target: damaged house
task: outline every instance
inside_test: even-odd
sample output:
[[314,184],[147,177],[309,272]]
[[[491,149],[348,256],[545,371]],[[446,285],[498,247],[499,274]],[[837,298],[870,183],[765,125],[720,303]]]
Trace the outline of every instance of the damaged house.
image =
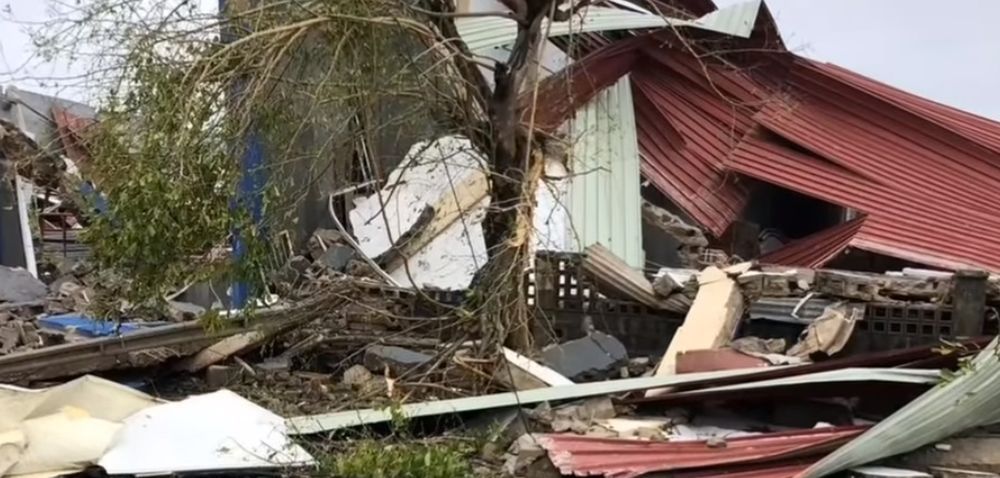
[[[267,295],[246,315],[231,281],[179,284],[165,298],[170,310],[131,311],[111,322],[87,305],[101,275],[72,270],[46,284],[20,269],[0,268],[26,286],[0,288],[0,418],[1,477],[64,473],[198,476],[222,472],[251,476],[417,476],[445,456],[442,476],[704,476],[810,478],[843,473],[871,477],[998,476],[999,351],[1000,257],[994,240],[1000,217],[988,208],[1000,185],[1000,124],[911,95],[849,71],[788,52],[767,5],[758,0],[718,10],[710,0],[611,0],[578,4],[565,21],[546,14],[537,72],[520,99],[538,106],[527,122],[548,140],[525,177],[534,187],[532,223],[519,224],[534,253],[524,280],[533,334],[527,342],[508,341],[469,296],[495,293],[476,282],[489,257],[482,223],[491,199],[486,160],[467,137],[436,134],[425,110],[372,132],[367,123],[407,106],[395,96],[369,110],[332,109],[309,119],[291,138],[294,161],[278,166],[259,137],[248,134],[238,195],[255,196],[256,165],[277,166],[268,181],[287,181],[304,193],[275,235]],[[8,88],[0,112],[0,265],[22,267],[44,280],[31,255],[49,259],[56,229],[65,243],[83,226],[49,194],[68,192],[35,168],[49,166],[59,178],[87,168],[84,135],[92,110]],[[502,1],[456,0],[457,14],[455,28],[475,56],[505,61],[519,31]],[[280,92],[281,106],[299,115],[310,99],[296,86]],[[325,65],[306,56],[293,62],[288,77],[310,77]],[[220,258],[240,258],[238,239],[217,247]],[[384,471],[390,461],[406,473]]]
[[78,185],[76,181],[64,181],[65,178],[78,178],[80,167],[86,168],[87,152],[83,144],[85,131],[95,120],[96,111],[83,104],[9,86],[0,90],[0,136],[3,140],[0,150],[0,217],[0,265],[25,268],[35,276],[39,275],[39,263],[53,265],[76,261],[86,256],[86,249],[77,239],[83,225],[79,213],[66,199],[68,195],[87,191],[85,183],[80,183],[82,190],[71,190]]
[[[826,267],[878,272],[906,267],[999,270],[993,237],[1000,218],[985,207],[1000,190],[1000,124],[909,94],[839,67],[805,58],[785,49],[771,14],[761,1],[714,12],[696,21],[674,20],[629,9],[593,6],[572,22],[554,23],[543,52],[536,127],[567,137],[566,156],[548,158],[537,199],[536,249],[577,253],[600,242],[632,268],[695,267],[735,258],[789,266]],[[476,169],[469,153],[442,168],[447,155],[421,144],[394,173],[407,184],[381,194],[400,204],[434,205],[433,230],[415,244],[409,274],[419,286],[463,289],[486,256],[478,226],[486,183],[463,172]],[[417,223],[423,207],[387,208],[389,231],[373,217],[382,211],[374,197],[359,200],[350,220],[365,252],[378,257]],[[509,19],[467,18],[458,20],[459,30],[474,51],[495,57],[513,37]],[[436,184],[451,175],[452,189],[429,191],[417,178]],[[469,2],[463,6],[471,11],[490,11],[490,2]],[[438,176],[419,168],[407,169],[407,161],[442,170]],[[679,3],[695,14],[708,13],[692,1]],[[400,281],[407,274],[398,263],[389,272]],[[674,28],[682,28],[686,38],[680,38]],[[431,147],[460,150],[456,145]]]

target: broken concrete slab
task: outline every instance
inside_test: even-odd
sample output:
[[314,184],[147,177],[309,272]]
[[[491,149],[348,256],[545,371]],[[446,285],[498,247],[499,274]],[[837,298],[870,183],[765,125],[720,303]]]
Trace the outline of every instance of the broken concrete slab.
[[171,319],[175,322],[183,322],[195,320],[206,312],[205,308],[192,303],[176,301],[168,301],[168,312]]
[[345,270],[347,266],[355,256],[355,252],[352,247],[344,245],[332,245],[319,257],[318,262],[330,270],[341,272]]
[[214,391],[231,385],[243,372],[243,368],[221,365],[210,365],[205,372],[205,381],[207,386]]
[[561,475],[546,457],[546,452],[539,444],[540,434],[524,434],[512,443],[503,468],[507,476],[532,477],[557,477]]
[[337,244],[347,244],[343,236],[339,231],[331,229],[317,229],[308,240],[306,245],[306,249],[310,257],[316,260],[320,259],[328,249]]
[[365,349],[364,358],[364,365],[369,371],[380,374],[385,372],[387,368],[394,376],[398,376],[410,370],[429,363],[433,358],[432,356],[400,347],[392,346],[372,345]]
[[0,266],[0,302],[9,302],[14,303],[38,301],[42,300],[48,295],[48,289],[45,284],[40,281],[33,276],[25,269]]
[[342,382],[347,385],[352,387],[361,386],[375,379],[374,375],[366,368],[361,365],[354,365],[345,371],[342,378]]
[[[658,377],[676,374],[675,366],[678,353],[690,350],[717,349],[727,344],[732,338],[743,312],[743,296],[737,282],[730,277],[748,271],[750,263],[744,263],[723,270],[713,266],[707,268],[698,275],[699,290],[682,326],[678,329],[655,373]],[[645,396],[653,396],[662,394],[664,390],[648,390]]]
[[612,336],[596,330],[586,337],[551,346],[542,351],[541,362],[573,382],[581,382],[602,380],[612,376],[623,366],[628,365],[628,353],[624,346],[619,340]]
[[671,276],[670,274],[663,274],[656,277],[653,282],[653,289],[656,294],[664,298],[668,297],[674,293],[680,291],[683,287],[682,285],[677,283]]

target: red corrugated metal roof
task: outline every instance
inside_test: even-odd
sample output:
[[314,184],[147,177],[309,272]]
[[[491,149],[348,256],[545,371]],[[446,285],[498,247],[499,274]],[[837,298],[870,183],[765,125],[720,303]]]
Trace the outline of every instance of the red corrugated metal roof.
[[841,82],[851,85],[910,113],[932,122],[938,126],[962,136],[971,141],[987,147],[993,151],[1000,153],[1000,130],[995,122],[989,119],[917,96],[871,79],[833,64],[816,62],[811,62],[816,71],[834,78]]
[[89,154],[84,142],[85,133],[88,128],[96,123],[94,119],[78,117],[67,110],[57,106],[53,106],[51,110],[53,119],[65,154],[76,163],[80,165],[89,158]]
[[[705,441],[663,442],[595,438],[572,435],[543,435],[538,442],[548,453],[551,461],[562,473],[580,476],[603,475],[610,478],[633,478],[647,473],[688,470],[708,470],[744,465],[772,463],[776,468],[789,468],[788,460],[821,456],[862,433],[866,427],[833,427],[767,434],[729,439],[724,447],[709,447]],[[748,476],[794,476],[767,473],[765,466]]]
[[[1000,212],[991,206],[1000,201],[1000,124],[923,99],[842,69],[776,50],[696,57],[688,45],[676,45],[671,32],[627,39],[595,53],[580,63],[602,84],[631,70],[643,175],[698,223],[718,238],[743,211],[749,195],[737,175],[744,175],[854,210],[867,217],[862,222],[823,232],[789,250],[776,252],[769,259],[821,265],[847,246],[948,269],[975,267],[1000,272]],[[559,120],[583,102],[551,94],[542,109],[551,108]],[[751,47],[761,40],[750,38],[743,46]]]
[[[765,91],[748,77],[712,67],[702,67],[698,62],[684,54],[648,43],[642,50],[643,59],[632,73],[637,117],[637,136],[643,158],[643,174],[659,189],[666,194],[694,220],[717,236],[721,236],[732,221],[739,216],[748,201],[747,191],[725,167],[723,160],[753,126],[753,107],[764,98]],[[710,75],[711,83],[706,82],[706,75]]]
[[776,264],[814,268],[824,265],[848,248],[862,226],[866,218],[862,216],[790,243],[780,249],[759,258],[759,262],[767,264]]
[[[929,265],[947,268],[978,267],[1000,271],[1000,243],[991,239],[1000,233],[1000,214],[982,205],[1000,201],[1000,157],[970,143],[968,148],[926,129],[927,123],[898,116],[899,111],[886,111],[875,102],[864,102],[868,94],[848,87],[823,86],[802,80],[812,70],[813,62],[803,61],[804,70],[796,71],[794,84],[799,88],[795,100],[770,104],[753,118],[761,125],[779,136],[750,135],[732,152],[728,166],[743,174],[862,212],[869,216],[850,241],[850,246]],[[795,150],[782,140],[795,144]]]

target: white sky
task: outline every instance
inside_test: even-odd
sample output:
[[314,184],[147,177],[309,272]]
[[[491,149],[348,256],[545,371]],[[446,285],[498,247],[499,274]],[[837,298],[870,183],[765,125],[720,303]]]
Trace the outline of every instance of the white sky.
[[[994,28],[1000,15],[1000,0],[767,0],[790,49],[811,58],[832,62],[898,87],[979,114],[1000,120],[1000,57],[996,47],[1000,44],[1000,29]],[[51,85],[40,88],[35,78],[61,76],[74,73],[58,65],[37,66],[27,71],[16,71],[32,56],[32,46],[21,25],[0,19],[0,84],[10,84],[13,77],[17,86],[53,93],[60,89]],[[0,0],[0,6],[9,7],[12,16],[19,21],[39,21],[46,17],[46,0]],[[715,0],[722,7],[744,0]],[[218,0],[200,0],[208,8]]]

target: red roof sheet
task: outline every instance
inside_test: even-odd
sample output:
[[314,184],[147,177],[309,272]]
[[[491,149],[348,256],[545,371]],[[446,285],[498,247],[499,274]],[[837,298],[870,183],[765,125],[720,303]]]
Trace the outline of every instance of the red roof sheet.
[[[694,56],[702,45],[678,45],[671,31],[626,39],[593,53],[575,66],[595,80],[581,82],[570,95],[550,94],[540,98],[541,110],[554,113],[545,117],[545,124],[558,124],[602,86],[631,71],[643,174],[691,218],[719,238],[748,203],[748,192],[738,176],[747,176],[857,211],[865,220],[822,232],[768,256],[769,260],[816,266],[825,263],[848,246],[932,266],[953,269],[971,267],[1000,271],[1000,210],[990,206],[1000,202],[1000,124],[900,91],[844,69],[795,56],[788,52],[753,48],[761,38],[746,39],[741,53]],[[739,51],[739,40],[727,38],[727,46]],[[766,28],[772,23],[764,17],[758,21]],[[716,48],[723,43],[703,42]]]
[[791,242],[780,249],[760,257],[759,262],[767,264],[776,264],[817,268],[829,262],[848,247],[864,223],[866,217],[862,216],[852,220],[798,240]]
[[53,119],[55,123],[65,154],[71,159],[79,165],[89,159],[89,154],[84,142],[85,135],[87,128],[95,124],[96,120],[89,118],[84,118],[76,116],[65,109],[54,105],[51,110]]
[[[726,447],[709,447],[705,441],[659,442],[584,437],[573,435],[544,435],[538,442],[548,453],[551,461],[562,473],[580,476],[603,475],[610,478],[633,478],[647,473],[686,470],[707,470],[719,467],[770,463],[782,469],[789,468],[788,460],[821,456],[862,433],[866,427],[843,427],[839,428],[822,428],[727,439]],[[766,466],[747,476],[795,476],[792,474],[771,474],[764,472]]]
[[916,116],[932,122],[940,127],[953,132],[971,141],[989,148],[995,152],[1000,152],[1000,132],[995,121],[914,95],[858,74],[833,64],[813,62],[813,65],[817,72],[831,77],[843,83],[851,85],[910,113]]

